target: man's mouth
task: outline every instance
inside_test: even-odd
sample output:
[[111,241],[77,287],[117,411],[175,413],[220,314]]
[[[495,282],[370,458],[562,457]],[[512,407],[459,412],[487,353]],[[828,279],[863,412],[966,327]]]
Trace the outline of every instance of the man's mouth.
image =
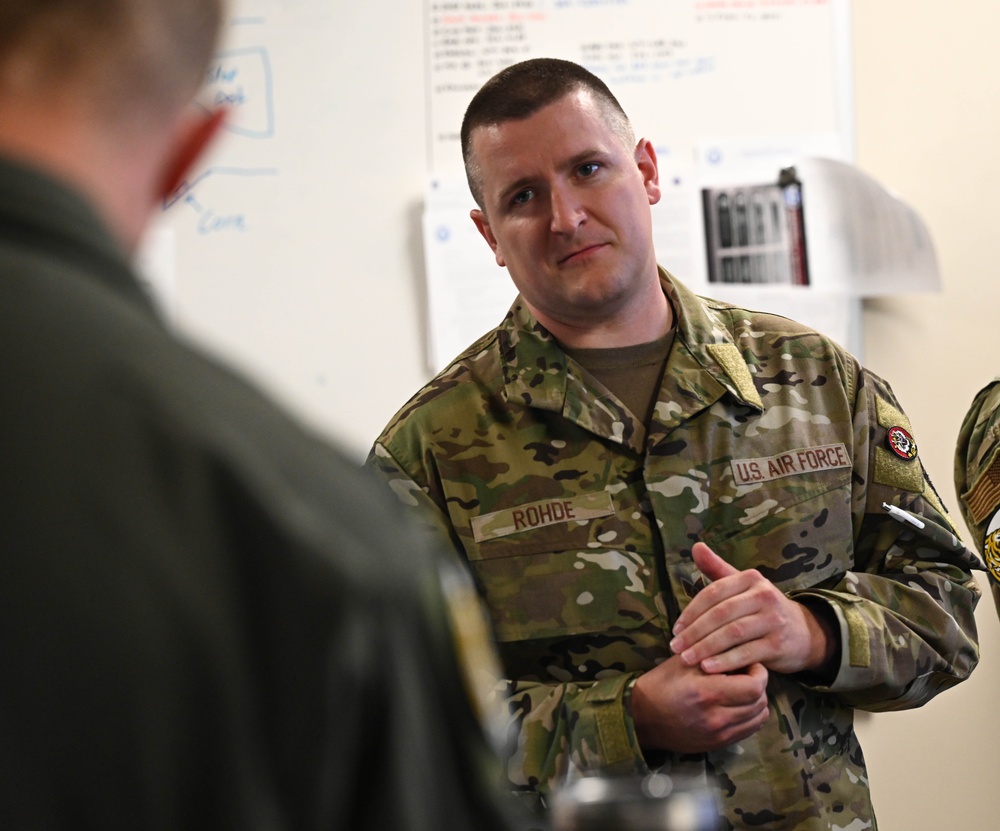
[[583,259],[603,248],[606,243],[593,243],[595,244],[586,245],[576,249],[558,260],[559,265],[569,264],[572,261],[578,261]]

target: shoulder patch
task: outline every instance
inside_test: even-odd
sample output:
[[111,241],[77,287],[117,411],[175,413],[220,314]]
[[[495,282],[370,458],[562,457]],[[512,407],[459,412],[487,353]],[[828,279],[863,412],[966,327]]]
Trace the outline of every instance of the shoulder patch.
[[[912,438],[910,422],[904,413],[891,403],[880,396],[876,394],[876,416],[879,426],[888,430],[884,446],[876,446],[875,451],[874,481],[878,483],[914,493],[924,493],[924,479],[922,465],[913,463],[917,460],[916,444]],[[894,439],[899,448],[893,445]]]
[[887,445],[892,452],[905,461],[911,461],[917,457],[917,446],[911,435],[905,428],[898,426],[893,426],[888,430],[887,437]]
[[763,405],[743,356],[735,345],[729,342],[708,344],[707,349],[723,368],[745,401],[763,409]]
[[967,494],[962,497],[975,524],[979,525],[993,513],[996,522],[996,512],[1000,504],[1000,456],[997,456],[989,466],[980,475]]
[[991,519],[985,533],[983,547],[983,557],[993,581],[1000,582],[1000,510]]

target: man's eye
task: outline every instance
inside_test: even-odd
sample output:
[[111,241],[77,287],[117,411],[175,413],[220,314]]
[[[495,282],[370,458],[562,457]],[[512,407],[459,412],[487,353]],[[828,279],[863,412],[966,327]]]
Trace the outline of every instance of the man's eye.
[[579,174],[584,178],[591,176],[600,168],[600,164],[591,162],[580,165],[578,169]]
[[524,190],[514,195],[511,200],[511,203],[515,205],[520,205],[529,202],[533,197],[533,191],[529,190]]

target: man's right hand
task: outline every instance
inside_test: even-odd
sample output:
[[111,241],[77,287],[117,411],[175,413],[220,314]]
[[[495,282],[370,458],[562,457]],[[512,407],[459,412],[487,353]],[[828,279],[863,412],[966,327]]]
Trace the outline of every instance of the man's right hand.
[[632,694],[632,715],[640,745],[646,750],[658,749],[681,753],[705,752],[723,747],[743,739],[757,732],[769,717],[766,691],[768,672],[761,664],[753,664],[742,672],[727,674],[706,674],[697,666],[686,666],[678,656],[673,656],[654,669],[640,676],[634,684]]

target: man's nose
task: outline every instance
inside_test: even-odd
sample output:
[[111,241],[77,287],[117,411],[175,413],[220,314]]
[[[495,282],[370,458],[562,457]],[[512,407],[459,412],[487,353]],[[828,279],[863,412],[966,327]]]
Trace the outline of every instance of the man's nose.
[[586,215],[578,195],[571,187],[556,187],[551,190],[551,229],[554,234],[573,234],[586,219]]

